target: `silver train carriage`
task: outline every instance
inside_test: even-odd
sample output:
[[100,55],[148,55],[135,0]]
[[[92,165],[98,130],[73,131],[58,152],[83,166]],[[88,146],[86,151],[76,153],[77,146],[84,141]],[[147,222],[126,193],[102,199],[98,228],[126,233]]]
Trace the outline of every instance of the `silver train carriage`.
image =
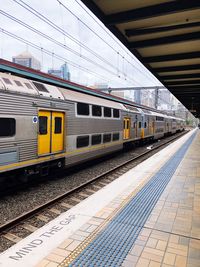
[[132,105],[123,104],[116,101],[108,100],[104,98],[67,89],[2,72],[0,75],[0,173],[1,179],[5,178],[5,174],[11,173],[27,175],[38,174],[43,175],[47,175],[50,167],[58,167],[69,166],[116,151],[121,150],[124,144],[152,139],[157,139],[184,129],[185,125],[184,120],[162,114],[158,112],[136,107]]

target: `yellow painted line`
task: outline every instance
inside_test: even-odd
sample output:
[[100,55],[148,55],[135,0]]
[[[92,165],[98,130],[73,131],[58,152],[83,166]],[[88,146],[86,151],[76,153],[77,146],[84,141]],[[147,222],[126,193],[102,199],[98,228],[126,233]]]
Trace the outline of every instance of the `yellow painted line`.
[[[93,233],[92,233],[79,245],[75,248],[75,250],[70,253],[58,266],[59,267],[66,267],[70,265],[84,250],[96,237],[108,224],[113,218],[114,217],[129,203],[132,199],[144,186],[152,177],[154,175],[151,173],[152,174],[148,174],[144,181],[127,196],[122,202],[108,217],[108,218],[103,221],[101,225],[100,225],[95,229]],[[104,209],[105,208],[101,209],[104,210]]]

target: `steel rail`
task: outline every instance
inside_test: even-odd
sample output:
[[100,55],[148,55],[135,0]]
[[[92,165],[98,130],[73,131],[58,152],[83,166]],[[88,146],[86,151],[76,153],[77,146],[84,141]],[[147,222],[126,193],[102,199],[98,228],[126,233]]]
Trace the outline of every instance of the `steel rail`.
[[4,224],[3,223],[0,227],[0,235],[4,234],[4,232],[9,230],[17,226],[25,220],[31,218],[41,211],[48,207],[50,207],[57,202],[58,202],[70,195],[81,189],[82,189],[93,182],[96,181],[113,172],[144,156],[149,154],[165,145],[170,143],[174,141],[187,133],[187,131],[185,131],[183,132],[177,136],[177,135],[173,138],[161,144],[159,144],[154,147],[153,146],[151,150],[148,150],[138,155],[115,167],[101,174],[96,176],[88,181],[83,183],[80,185],[50,200],[43,204],[38,206],[31,210],[22,214],[14,219],[10,220]]

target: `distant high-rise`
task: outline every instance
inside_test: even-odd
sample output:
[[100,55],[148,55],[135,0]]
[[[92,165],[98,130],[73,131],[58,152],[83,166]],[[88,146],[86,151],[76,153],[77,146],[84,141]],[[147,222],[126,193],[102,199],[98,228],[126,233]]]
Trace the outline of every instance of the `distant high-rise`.
[[63,77],[62,78],[66,80],[70,80],[70,73],[67,63],[66,63],[62,65],[61,68],[62,73]]
[[26,67],[32,68],[36,70],[41,70],[41,64],[39,60],[38,60],[28,52],[26,51],[16,56],[13,56],[12,58],[12,62],[17,63],[15,64],[19,64]]
[[136,103],[141,104],[141,90],[135,90],[134,93],[134,98]]
[[66,80],[70,80],[70,74],[69,69],[67,63],[63,64],[60,68],[61,69],[50,69],[48,70],[48,74],[49,74],[53,75],[59,78],[65,79]]

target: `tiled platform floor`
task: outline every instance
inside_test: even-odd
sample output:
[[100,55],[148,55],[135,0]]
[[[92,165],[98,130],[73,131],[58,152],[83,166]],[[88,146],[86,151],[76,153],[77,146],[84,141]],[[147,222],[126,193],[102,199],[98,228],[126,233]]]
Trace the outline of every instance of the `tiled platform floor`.
[[140,234],[135,244],[123,264],[124,267],[132,266],[143,267],[155,267],[159,266],[168,267],[172,266],[183,267],[200,267],[200,131],[199,131],[184,158],[177,169],[174,175],[155,207],[145,226],[144,230]]
[[[153,210],[145,225],[123,263],[122,267],[147,267],[154,267],[161,266],[165,267],[176,266],[200,267],[200,132],[199,130],[189,149]],[[107,193],[112,192],[117,188],[122,187],[126,183],[125,189],[105,205],[100,211],[89,217],[88,204],[85,204],[85,211],[79,209],[77,214],[90,219],[75,231],[72,229],[71,234],[67,234],[68,238],[63,242],[41,261],[36,265],[31,264],[28,266],[47,267],[60,267],[68,266],[88,245],[113,217],[125,205],[160,168],[183,143],[189,137],[185,136],[149,159],[118,179],[112,185],[108,185],[102,192],[96,193],[101,198]],[[85,201],[90,204],[90,210],[96,196],[91,196],[90,202]],[[19,266],[27,266],[19,263],[18,261]]]

